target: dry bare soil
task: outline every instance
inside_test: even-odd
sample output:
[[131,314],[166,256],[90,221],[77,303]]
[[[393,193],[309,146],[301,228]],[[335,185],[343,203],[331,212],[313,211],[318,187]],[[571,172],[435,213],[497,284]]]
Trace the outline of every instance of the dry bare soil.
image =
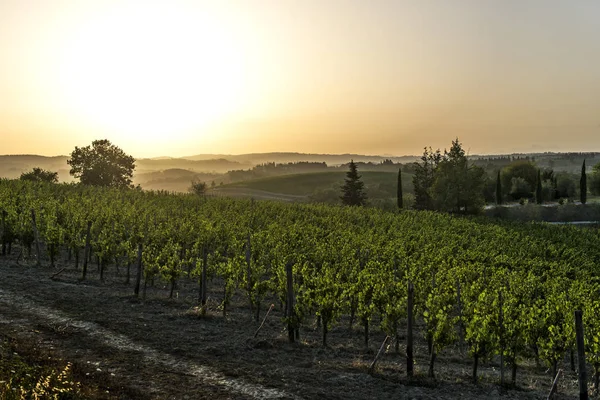
[[[30,360],[54,359],[72,362],[75,376],[88,391],[90,397],[108,399],[449,399],[539,399],[547,396],[552,379],[547,369],[528,361],[519,371],[517,388],[503,389],[499,386],[499,366],[496,359],[480,366],[480,381],[477,385],[470,383],[471,359],[457,348],[446,349],[438,358],[435,380],[426,377],[428,355],[421,333],[417,334],[416,375],[411,381],[406,378],[403,342],[398,355],[390,345],[379,362],[373,375],[368,375],[368,368],[385,336],[379,329],[373,331],[369,348],[364,347],[361,326],[350,328],[344,318],[332,331],[328,339],[330,346],[325,348],[320,345],[320,331],[315,324],[302,326],[300,343],[289,344],[279,308],[275,307],[256,339],[252,337],[259,324],[255,322],[241,293],[236,297],[226,317],[217,309],[221,296],[221,286],[214,282],[207,316],[201,316],[196,312],[197,282],[183,277],[172,299],[168,299],[169,291],[157,280],[154,287],[149,287],[145,302],[133,296],[133,286],[124,284],[124,267],[119,272],[111,265],[104,283],[99,282],[94,264],[86,281],[79,281],[80,274],[71,263],[61,262],[53,269],[47,266],[36,267],[33,260],[17,260],[18,248],[10,255],[0,257],[0,338],[11,341],[14,351],[26,353]],[[577,398],[577,380],[566,361],[557,398]],[[260,320],[264,316],[269,304],[264,304]],[[64,268],[54,279],[49,278]]]

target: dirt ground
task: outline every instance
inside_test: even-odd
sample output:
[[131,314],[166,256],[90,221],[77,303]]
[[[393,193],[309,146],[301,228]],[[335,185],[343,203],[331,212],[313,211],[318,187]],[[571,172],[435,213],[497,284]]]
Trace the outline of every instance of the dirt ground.
[[[449,348],[440,354],[436,366],[436,379],[427,378],[427,350],[421,334],[417,334],[416,359],[416,375],[411,381],[406,378],[403,342],[397,355],[391,345],[380,360],[373,376],[367,370],[386,334],[373,328],[369,349],[363,346],[363,330],[357,325],[351,331],[343,321],[333,329],[328,338],[329,348],[323,348],[320,343],[321,333],[314,324],[301,327],[301,342],[289,345],[281,313],[276,306],[255,340],[253,336],[259,324],[253,320],[246,302],[241,295],[236,296],[226,318],[217,308],[222,288],[213,283],[208,314],[202,317],[196,311],[197,283],[182,277],[173,299],[168,299],[169,291],[162,282],[148,288],[146,302],[133,297],[133,285],[124,285],[124,268],[117,274],[115,266],[109,266],[104,283],[99,282],[96,266],[92,266],[85,282],[78,281],[80,274],[71,263],[61,262],[53,269],[47,266],[36,267],[33,260],[17,261],[18,248],[10,255],[0,257],[0,337],[8,339],[29,356],[52,357],[73,363],[73,371],[84,387],[95,387],[91,397],[109,399],[461,399],[546,399],[553,378],[547,368],[535,366],[532,362],[519,367],[517,389],[503,389],[499,387],[500,371],[497,362],[484,363],[480,368],[480,384],[470,384],[471,359],[456,348]],[[556,398],[577,398],[577,378],[566,362]],[[261,320],[270,304],[264,304]],[[54,279],[49,278],[64,268]]]

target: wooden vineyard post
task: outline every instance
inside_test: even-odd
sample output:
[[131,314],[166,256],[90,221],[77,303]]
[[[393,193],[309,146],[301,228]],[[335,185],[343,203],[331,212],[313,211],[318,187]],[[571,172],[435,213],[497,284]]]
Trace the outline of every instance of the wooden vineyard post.
[[464,352],[464,330],[462,310],[461,294],[461,290],[460,281],[457,280],[457,302],[459,321],[458,325],[459,341],[459,350],[462,355]]
[[31,211],[32,225],[34,236],[36,247],[36,266],[40,266],[41,264],[41,251],[39,237],[39,233],[37,229],[35,213],[34,209],[32,207]]
[[135,296],[138,297],[140,288],[142,273],[142,260],[143,248],[142,243],[138,243],[137,262],[137,269],[136,282],[135,286],[134,291]]
[[250,308],[251,314],[253,314],[252,287],[252,283],[251,278],[252,278],[251,263],[251,242],[250,233],[248,233],[246,247],[245,251],[245,255],[247,266],[246,277],[247,275],[247,289],[249,298]]
[[549,394],[547,398],[547,400],[551,400],[557,389],[559,378],[563,371],[562,369],[559,369],[555,377]]
[[408,316],[407,327],[407,347],[406,351],[407,361],[407,377],[412,377],[414,368],[413,347],[413,312],[414,292],[414,288],[413,284],[409,280],[408,285],[408,291],[407,312]]
[[387,342],[390,337],[386,336],[384,340],[379,349],[378,353],[377,353],[375,358],[369,367],[368,372],[371,376],[374,373],[376,364],[382,353],[385,348]]
[[579,396],[580,400],[588,400],[586,365],[584,343],[584,335],[582,317],[582,310],[576,310],[575,313],[576,340],[578,361]]
[[288,338],[290,343],[294,343],[296,334],[295,314],[294,307],[295,303],[295,299],[293,287],[293,273],[292,268],[293,264],[289,261],[286,265],[287,287],[287,296],[286,313],[288,321]]
[[206,305],[207,301],[207,265],[208,253],[206,249],[203,249],[203,261],[200,286],[201,290],[199,301],[200,305],[203,307]]
[[90,243],[91,227],[92,223],[93,222],[89,221],[87,223],[87,227],[85,244],[84,253],[84,257],[82,269],[82,275],[81,280],[85,280],[86,278],[88,261],[89,259],[90,247]]

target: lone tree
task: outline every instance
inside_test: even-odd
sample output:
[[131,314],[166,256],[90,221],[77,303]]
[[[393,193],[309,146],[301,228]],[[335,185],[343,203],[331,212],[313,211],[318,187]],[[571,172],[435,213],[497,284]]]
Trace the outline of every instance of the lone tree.
[[204,182],[193,180],[189,189],[188,188],[189,193],[190,193],[201,196],[206,194],[207,188],[207,184]]
[[485,182],[485,171],[481,168],[468,162],[466,155],[457,137],[452,143],[450,150],[444,152],[444,155],[434,171],[434,181],[430,191],[435,210],[457,213],[471,214],[479,212],[483,208],[485,201],[483,194],[483,189]]
[[56,172],[48,171],[38,167],[34,167],[32,171],[26,172],[21,174],[20,180],[25,180],[30,181],[41,182],[58,183],[58,173]]
[[401,169],[400,167],[398,172],[397,191],[397,203],[398,209],[402,209],[403,207],[403,199],[402,180]]
[[358,174],[356,165],[352,159],[349,165],[349,170],[346,174],[345,183],[342,187],[342,196],[340,197],[345,205],[356,206],[364,206],[368,197],[364,191],[364,183],[359,179],[362,178]]
[[580,181],[580,200],[582,204],[586,204],[587,198],[587,178],[586,173],[585,158],[582,165]]
[[82,184],[99,186],[125,188],[126,187],[133,187],[131,179],[135,168],[135,158],[126,154],[118,147],[114,145],[107,139],[93,141],[92,145],[80,148],[76,147],[67,163],[71,166],[70,174],[79,179]]

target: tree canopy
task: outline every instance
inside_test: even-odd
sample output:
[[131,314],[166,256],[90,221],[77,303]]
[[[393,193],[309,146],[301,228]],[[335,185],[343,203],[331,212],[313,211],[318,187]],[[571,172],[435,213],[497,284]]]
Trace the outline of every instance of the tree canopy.
[[598,163],[593,166],[592,171],[590,175],[589,182],[589,188],[591,193],[595,195],[600,195],[600,163]]
[[[193,180],[189,189],[188,188],[189,193],[195,194],[200,196],[205,195],[208,187],[206,183],[201,181]],[[214,180],[213,183],[214,185]]]
[[503,169],[501,176],[502,180],[502,186],[505,190],[505,194],[510,195],[514,200],[518,200],[523,197],[530,197],[536,186],[537,182],[538,170],[534,164],[527,160],[519,160],[512,163]]
[[67,163],[71,166],[70,174],[79,179],[82,184],[97,186],[116,187],[132,187],[132,178],[135,167],[135,159],[113,144],[107,139],[92,141],[91,146],[81,147],[76,147]]
[[58,183],[58,173],[56,172],[48,171],[38,167],[34,167],[32,171],[22,173],[20,177],[21,180],[25,180],[32,181],[41,182]]
[[345,182],[342,188],[342,196],[340,197],[345,205],[356,206],[363,206],[366,204],[367,196],[364,190],[364,183],[359,179],[361,178],[358,173],[356,165],[352,160],[349,165],[349,170],[346,174]]
[[415,170],[413,178],[413,182],[415,199],[414,208],[422,210],[431,210],[434,208],[430,192],[435,179],[435,171],[442,158],[442,156],[439,149],[434,152],[430,147],[424,149],[424,152],[421,158],[422,163],[415,163]]
[[467,158],[461,144],[458,138],[452,142],[450,150],[445,152],[434,172],[434,180],[431,190],[431,196],[435,210],[457,213],[475,213],[479,211],[485,203],[483,189],[486,178],[485,171],[480,167],[473,165],[469,165]]

